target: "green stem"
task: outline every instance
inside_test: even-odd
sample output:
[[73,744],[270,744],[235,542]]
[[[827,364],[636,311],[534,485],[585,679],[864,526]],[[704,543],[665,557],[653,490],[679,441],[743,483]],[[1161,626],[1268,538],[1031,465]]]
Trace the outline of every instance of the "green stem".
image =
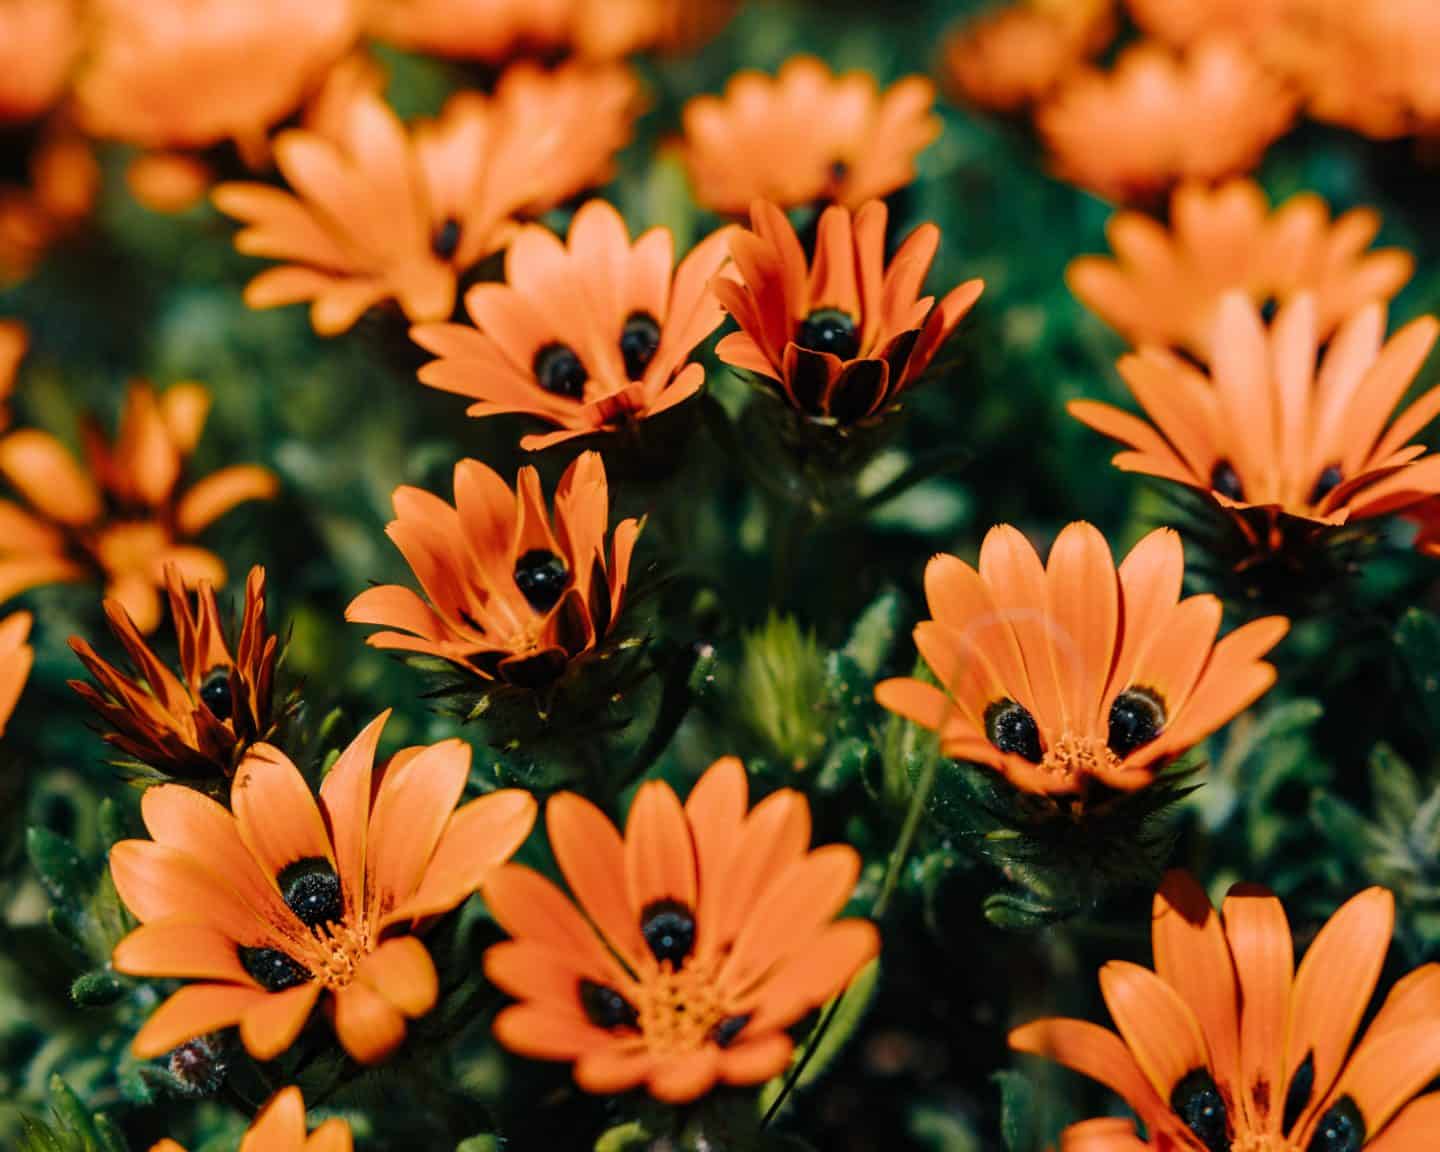
[[897,887],[902,870],[912,847],[937,777],[939,760],[938,749],[932,744],[912,793],[908,810],[898,839],[890,857],[881,890],[871,910],[871,917],[878,920],[882,918]]

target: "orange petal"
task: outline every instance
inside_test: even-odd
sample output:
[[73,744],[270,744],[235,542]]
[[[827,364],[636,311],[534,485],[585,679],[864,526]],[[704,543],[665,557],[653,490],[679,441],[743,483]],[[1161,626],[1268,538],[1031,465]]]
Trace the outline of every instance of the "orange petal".
[[289,866],[303,860],[324,860],[333,864],[331,844],[313,794],[296,767],[283,752],[269,744],[253,746],[237,770],[231,789],[231,802],[242,840],[269,877],[276,878]]
[[727,886],[726,879],[741,838],[748,802],[748,780],[743,763],[737,757],[724,757],[713,764],[693,787],[684,805],[695,846],[698,892],[696,953],[709,954],[718,944]]
[[712,1044],[660,1061],[652,1071],[648,1081],[650,1092],[659,1100],[673,1104],[688,1103],[707,1093],[714,1085],[719,1075],[721,1051]]
[[1046,620],[1051,629],[1050,650],[1063,704],[1065,724],[1076,734],[1093,734],[1100,722],[1098,713],[1114,654],[1118,626],[1119,592],[1115,565],[1107,542],[1097,529],[1082,520],[1063,529],[1052,546],[1046,570]]
[[1384,1129],[1379,1135],[1370,1139],[1365,1146],[1368,1152],[1431,1152],[1435,1146],[1435,1136],[1440,1130],[1440,1093],[1433,1093],[1415,1100],[1402,1110]]
[[355,915],[365,907],[365,873],[367,835],[370,812],[373,764],[380,737],[391,713],[387,708],[365,727],[338,757],[321,784],[319,795],[320,808],[326,822],[344,895],[347,915]]
[[239,504],[251,501],[272,499],[278,493],[278,480],[272,472],[256,465],[237,465],[222,469],[199,480],[184,493],[176,507],[177,526],[184,536],[194,536]]
[[231,886],[189,854],[151,841],[127,840],[113,846],[110,853],[111,873],[122,901],[141,922],[173,918],[206,924],[244,944],[255,945],[264,941],[266,931],[256,915]]
[[1136,1132],[1134,1122],[1129,1119],[1114,1117],[1104,1117],[1069,1126],[1062,1132],[1060,1140],[1060,1152],[1151,1152],[1152,1145],[1140,1139]]
[[880,953],[880,936],[877,927],[867,920],[847,919],[826,926],[809,945],[795,953],[777,967],[759,988],[753,1017],[747,1029],[759,1035],[771,1029],[786,1029],[805,1014],[843,992],[863,967]]
[[[1379,1132],[1401,1108],[1440,1075],[1440,1032],[1431,1021],[1392,1031],[1376,1042],[1362,1046],[1344,1069],[1327,1104],[1349,1097],[1359,1109],[1364,1119],[1366,1132]],[[1323,1111],[1301,1134],[1300,1146],[1307,1147],[1317,1123],[1323,1122]]]
[[615,983],[625,979],[615,959],[577,909],[550,880],[522,865],[506,864],[487,879],[483,891],[486,903],[493,917],[510,936],[523,941],[533,941],[558,954],[570,958],[577,971],[603,983]]
[[1279,1132],[1286,1092],[1285,1041],[1294,968],[1292,936],[1281,902],[1263,888],[1241,885],[1231,890],[1222,907],[1222,917],[1239,981],[1241,1012],[1240,1049],[1240,1101],[1255,1131]]
[[660,901],[674,901],[691,910],[696,909],[696,883],[694,846],[681,804],[669,785],[661,781],[649,781],[641,785],[632,803],[626,826],[625,839],[627,887],[630,905],[644,916],[646,908]]
[[333,998],[333,1019],[335,1030],[342,1046],[351,1057],[361,1064],[372,1064],[384,1059],[400,1046],[405,1036],[405,1017],[389,1000],[363,982],[356,981],[336,991]]
[[736,848],[718,902],[719,927],[707,946],[719,951],[732,944],[742,929],[755,905],[767,887],[805,854],[811,835],[811,822],[808,802],[804,795],[793,789],[779,789],[755,806],[745,819],[739,844]]
[[786,1069],[794,1052],[794,1044],[786,1034],[781,1032],[739,1042],[724,1051],[720,1058],[719,1078],[725,1083],[740,1086],[762,1083],[778,1075]]
[[422,942],[414,936],[401,936],[384,941],[378,949],[363,958],[357,971],[357,978],[367,984],[407,1016],[413,1018],[423,1016],[433,1008],[438,998],[438,978],[432,958]]
[[309,1018],[322,990],[319,982],[309,981],[280,992],[267,994],[248,1009],[240,1020],[240,1035],[246,1049],[252,1057],[264,1061],[274,1059],[289,1049]]
[[117,971],[151,977],[217,981],[258,987],[239,961],[237,944],[232,937],[210,926],[192,921],[167,919],[141,925],[118,942],[112,954],[112,964]]
[[575,1064],[574,1074],[577,1084],[585,1091],[598,1095],[615,1095],[633,1089],[649,1079],[661,1059],[638,1039],[634,1042],[616,1041],[582,1053]]
[[66,525],[79,526],[95,522],[102,514],[101,496],[95,485],[56,438],[47,433],[32,429],[21,429],[0,440],[0,471],[14,488],[38,511],[48,518]]
[[257,1115],[240,1146],[239,1152],[304,1152],[306,1132],[306,1113],[301,1089],[291,1086],[280,1091],[268,1101]]
[[641,910],[630,905],[627,896],[625,845],[618,831],[597,807],[584,798],[569,792],[554,795],[546,805],[546,826],[554,855],[570,890],[586,914],[613,947],[632,967],[643,963],[648,951],[640,930]]
[[165,1054],[175,1047],[204,1034],[236,1025],[250,1008],[270,994],[258,989],[219,984],[194,984],[181,988],[152,1013],[134,1038],[132,1052],[138,1059],[153,1059]]
[[586,1053],[600,1050],[616,1043],[613,1035],[589,1024],[573,1014],[556,1012],[550,1008],[537,1005],[522,1004],[507,1008],[497,1015],[493,1028],[497,1040],[512,1052],[532,1059],[551,1060],[573,1060]]
[[1168,1101],[1176,1085],[1190,1073],[1210,1066],[1203,1033],[1193,1013],[1172,987],[1150,970],[1128,962],[1112,961],[1103,967],[1100,974],[1101,989],[1107,1006],[1126,1044],[1158,1095]]
[[1160,1097],[1121,1038],[1108,1030],[1086,1021],[1058,1018],[1038,1020],[1013,1030],[1009,1036],[1009,1045],[1014,1050],[1046,1057],[1108,1087],[1124,1099],[1152,1129],[1163,1129],[1175,1120],[1167,1102]]

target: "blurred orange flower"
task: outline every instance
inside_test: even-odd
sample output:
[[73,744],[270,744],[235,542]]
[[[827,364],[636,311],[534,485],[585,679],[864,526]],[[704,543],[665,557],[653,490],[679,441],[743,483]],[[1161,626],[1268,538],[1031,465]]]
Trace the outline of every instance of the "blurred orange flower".
[[4,735],[6,727],[17,705],[33,664],[34,650],[27,642],[33,618],[29,612],[16,612],[0,621],[0,738]]
[[1184,45],[1212,36],[1228,36],[1250,44],[1277,27],[1297,10],[1313,4],[1316,0],[1125,0],[1135,21],[1146,34],[1176,45]]
[[737,276],[716,279],[713,291],[741,329],[721,339],[716,352],[724,363],[762,379],[793,408],[811,418],[846,428],[882,415],[921,374],[981,294],[984,283],[973,279],[950,291],[940,302],[919,295],[940,241],[939,229],[929,222],[916,229],[885,264],[887,209],[882,201],[871,201],[852,216],[850,209],[834,204],[820,216],[814,260],[808,262],[795,230],[783,212],[773,204],[757,201],[752,212],[752,231],[738,233],[731,242]]
[[29,120],[37,117],[59,102],[70,77],[70,72],[80,47],[81,36],[75,0],[0,0],[0,122]]
[[1269,145],[1290,127],[1297,101],[1288,88],[1234,42],[1207,39],[1177,53],[1151,41],[1124,50],[1111,73],[1088,70],[1075,74],[1037,113],[1037,127],[1051,155],[1051,164],[1060,177],[1114,201],[1154,198],[1182,180],[1215,180],[1255,169]]
[[240,503],[274,496],[277,480],[267,469],[248,464],[224,468],[181,490],[185,463],[198,443],[209,408],[209,395],[201,384],[179,384],[158,395],[148,383],[131,385],[113,445],[92,421],[84,430],[88,467],[82,467],[54,435],[32,428],[17,429],[0,440],[0,474],[30,507],[0,499],[0,601],[42,584],[104,578],[107,596],[117,601],[143,633],[154,629],[160,617],[159,592],[167,565],[175,564],[187,585],[203,580],[223,585],[226,570],[217,555],[190,542],[195,535]]
[[1140,212],[1119,212],[1108,222],[1107,233],[1116,258],[1082,256],[1069,265],[1066,278],[1076,297],[1132,343],[1178,346],[1207,360],[1219,300],[1228,292],[1242,291],[1259,305],[1287,302],[1303,291],[1314,294],[1320,339],[1327,339],[1339,323],[1373,301],[1388,302],[1412,276],[1414,257],[1400,249],[1367,250],[1382,223],[1377,212],[1361,207],[1331,221],[1328,205],[1315,193],[1299,193],[1272,212],[1261,187],[1246,178],[1212,189],[1200,184],[1183,184],[1172,197],[1169,228]]
[[79,228],[89,218],[99,192],[101,173],[91,144],[62,118],[56,115],[44,126],[28,157],[28,185],[0,185],[0,286],[25,277],[49,249]]
[[[353,1137],[348,1125],[339,1118],[328,1120],[307,1137],[305,1106],[301,1090],[295,1086],[279,1091],[258,1113],[239,1144],[238,1152],[353,1152]],[[152,1146],[150,1152],[187,1152],[184,1148],[173,1140],[165,1139]]]
[[771,200],[785,208],[832,201],[855,209],[868,200],[890,194],[915,179],[915,158],[939,136],[942,122],[933,113],[934,87],[926,78],[908,76],[882,92],[871,74],[859,70],[836,76],[816,57],[801,56],[790,59],[774,77],[750,69],[732,76],[722,97],[703,95],[690,100],[684,110],[684,155],[697,198],[705,206],[729,215],[743,215],[757,197]]
[[711,235],[675,267],[673,238],[666,228],[653,229],[631,242],[623,217],[605,201],[590,201],[575,214],[566,245],[544,227],[526,226],[506,254],[506,283],[474,285],[464,299],[475,328],[451,324],[419,326],[411,331],[414,341],[440,357],[420,370],[420,379],[432,387],[475,399],[467,413],[477,417],[520,411],[561,429],[547,434],[525,436],[522,447],[535,450],[590,433],[615,430],[666,411],[695,395],[704,383],[704,367],[687,360],[721,323],[724,317],[709,282],[729,258],[730,228]]
[[0,320],[0,432],[4,431],[11,422],[10,400],[15,390],[19,368],[28,348],[28,333],[23,324],[12,320]]
[[393,493],[396,517],[386,529],[419,580],[424,596],[398,584],[375,587],[359,595],[346,610],[346,620],[395,630],[371,634],[367,642],[376,648],[414,652],[444,659],[483,679],[539,691],[563,675],[572,661],[597,648],[624,607],[631,557],[641,524],[633,518],[617,524],[607,552],[609,497],[603,461],[596,452],[579,455],[562,476],[555,493],[553,519],[547,510],[537,471],[529,466],[520,470],[515,491],[480,461],[462,460],[454,471],[455,506],[417,488],[401,487]]

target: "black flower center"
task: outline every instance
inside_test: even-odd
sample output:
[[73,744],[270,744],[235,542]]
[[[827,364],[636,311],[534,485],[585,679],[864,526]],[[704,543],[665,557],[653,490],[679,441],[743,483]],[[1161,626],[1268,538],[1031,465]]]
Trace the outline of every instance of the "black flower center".
[[730,1047],[749,1023],[752,1018],[751,1014],[741,1014],[724,1018],[712,1027],[709,1034],[710,1040],[722,1049]]
[[539,385],[547,392],[575,400],[583,399],[585,385],[588,379],[588,372],[576,353],[569,346],[559,343],[551,343],[540,348],[535,355],[533,369]]
[[637,1028],[639,1021],[638,1012],[623,995],[611,987],[587,980],[580,980],[579,994],[583,1010],[591,1023],[600,1028],[608,1030]]
[[538,612],[547,612],[557,604],[569,583],[569,573],[563,560],[549,550],[537,549],[524,553],[515,564],[514,577],[516,585],[529,604]]
[[1158,695],[1149,689],[1134,687],[1121,692],[1114,701],[1109,713],[1108,745],[1115,754],[1122,758],[1156,739],[1163,729],[1166,719],[1164,705]]
[[455,217],[449,217],[444,222],[435,232],[432,238],[432,250],[436,256],[442,260],[448,261],[452,259],[458,249],[461,237],[461,224]]
[[1243,501],[1244,497],[1242,485],[1238,474],[1228,460],[1221,460],[1216,462],[1212,470],[1211,481],[1211,489],[1234,501]]
[[1012,700],[1005,698],[988,705],[985,714],[985,725],[987,737],[994,746],[1004,752],[1016,754],[1033,763],[1040,763],[1043,757],[1038,728],[1032,715],[1026,708]]
[[287,905],[303,923],[312,928],[340,921],[343,916],[343,899],[339,878],[329,862],[323,859],[310,858],[302,860],[286,867],[280,874],[277,881]]
[[1365,1145],[1367,1133],[1364,1119],[1354,1101],[1346,1095],[1323,1114],[1306,1152],[1358,1152]]
[[1310,498],[1310,504],[1318,505],[1343,482],[1342,471],[1338,465],[1330,465],[1323,469],[1318,478]]
[[241,947],[238,954],[242,966],[249,975],[269,992],[280,992],[308,981],[312,978],[309,972],[283,952],[272,948],[253,948]]
[[1209,1152],[1230,1152],[1227,1111],[1224,1100],[1209,1071],[1200,1067],[1179,1080],[1171,1094],[1170,1104],[1173,1111]]
[[202,702],[217,720],[224,722],[233,716],[233,698],[231,688],[231,668],[221,666],[212,670],[202,682],[199,695]]
[[1288,1087],[1282,1124],[1282,1131],[1290,1132],[1298,1122],[1313,1093],[1314,1081],[1314,1056],[1312,1050],[1296,1070]]
[[660,340],[660,327],[656,320],[647,313],[638,312],[631,315],[627,320],[620,339],[620,347],[629,381],[635,381],[642,379],[658,348]]
[[693,950],[695,935],[695,922],[692,912],[684,905],[674,900],[660,900],[646,907],[642,913],[641,932],[657,962],[670,962],[673,967],[678,969]]
[[843,361],[853,359],[859,352],[859,336],[854,319],[842,311],[831,309],[824,309],[812,313],[799,327],[795,341],[800,347],[819,353],[831,353]]

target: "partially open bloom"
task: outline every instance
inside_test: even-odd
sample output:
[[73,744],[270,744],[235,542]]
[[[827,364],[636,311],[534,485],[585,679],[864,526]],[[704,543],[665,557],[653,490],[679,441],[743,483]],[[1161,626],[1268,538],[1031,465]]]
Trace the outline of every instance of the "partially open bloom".
[[110,867],[119,895],[142,925],[115,946],[114,969],[135,976],[191,980],[150,1016],[133,1041],[135,1055],[151,1059],[196,1036],[237,1025],[246,1050],[258,1060],[271,1060],[289,1048],[322,997],[342,1047],[357,1061],[371,1064],[391,1054],[404,1040],[407,1020],[427,1015],[438,999],[437,973],[417,930],[422,922],[459,906],[525,840],[535,819],[535,802],[527,792],[496,791],[459,807],[470,765],[470,747],[456,739],[399,753],[377,774],[372,767],[387,712],[370,723],[334,763],[315,798],[295,764],[270,744],[253,747],[237,771],[230,794],[230,808],[181,785],[159,785],[144,792],[141,812],[153,840],[124,840],[110,849]]
[[522,447],[535,450],[590,433],[613,431],[670,409],[697,394],[704,382],[704,368],[688,358],[724,319],[709,283],[729,257],[730,229],[717,232],[700,244],[676,268],[669,229],[655,228],[631,242],[624,219],[608,202],[590,201],[575,215],[566,245],[545,227],[526,226],[506,253],[506,283],[478,283],[467,292],[464,304],[476,328],[451,324],[419,326],[411,332],[415,342],[440,357],[419,372],[427,385],[476,400],[467,413],[477,417],[516,412],[536,417],[560,430],[523,438]]
[[1170,351],[1149,347],[1120,360],[1119,371],[1152,423],[1100,402],[1072,401],[1068,410],[1084,423],[1127,446],[1113,461],[1118,468],[1164,478],[1207,494],[1221,506],[1241,514],[1256,510],[1273,519],[1284,516],[1327,527],[1402,510],[1440,492],[1440,459],[1414,440],[1440,410],[1440,387],[1426,392],[1392,421],[1392,417],[1429,354],[1440,326],[1432,317],[1419,318],[1385,341],[1386,308],[1378,302],[1366,306],[1340,326],[1322,358],[1315,298],[1303,293],[1281,309],[1267,330],[1254,301],[1234,293],[1222,299],[1212,341],[1213,362],[1208,375]]
[[537,690],[552,684],[575,661],[600,645],[624,606],[631,556],[641,525],[634,519],[617,524],[607,554],[608,490],[602,459],[588,451],[571,463],[556,489],[552,522],[535,468],[521,468],[515,492],[493,471],[476,460],[463,460],[455,467],[455,507],[422,490],[403,486],[393,493],[396,516],[386,531],[416,574],[425,596],[399,585],[378,586],[361,594],[346,609],[346,620],[391,629],[370,635],[367,642],[376,648],[415,652],[444,659],[483,679]]
[[752,209],[752,231],[738,233],[731,242],[736,277],[716,279],[714,293],[741,328],[720,341],[716,352],[726,364],[760,378],[794,408],[808,417],[845,428],[879,416],[894,405],[903,390],[920,376],[983,291],[981,280],[966,281],[939,300],[919,296],[941,237],[935,224],[922,224],[885,264],[887,210],[883,202],[871,201],[853,215],[843,206],[833,205],[820,216],[814,261],[808,261],[794,229],[780,208],[760,200]]
[[1207,361],[1220,299],[1229,292],[1244,292],[1259,306],[1285,303],[1304,291],[1314,295],[1319,336],[1327,340],[1338,324],[1373,301],[1389,301],[1412,276],[1414,257],[1400,249],[1368,250],[1381,224],[1374,209],[1357,208],[1331,221],[1326,203],[1312,192],[1295,195],[1272,213],[1262,188],[1246,178],[1211,189],[1199,184],[1183,184],[1172,197],[1169,229],[1142,213],[1123,211],[1111,218],[1106,230],[1116,257],[1082,256],[1067,268],[1067,282],[1082,302],[1135,345],[1159,344],[1182,348]]
[[274,709],[274,677],[279,641],[265,626],[265,572],[257,565],[248,576],[238,638],[233,647],[227,642],[213,587],[206,581],[200,581],[193,610],[176,568],[165,571],[170,612],[178,642],[181,675],[177,677],[150,648],[121,604],[108,600],[104,607],[112,629],[127,653],[133,672],[129,675],[99,656],[85,639],[72,636],[71,645],[97,684],[71,680],[71,686],[106,724],[104,739],[126,756],[167,776],[189,779],[229,778],[250,746],[273,738],[279,718]]
[[1069,1152],[1219,1152],[1361,1152],[1426,1152],[1440,1127],[1440,1093],[1420,1094],[1440,1073],[1440,965],[1427,964],[1396,983],[1363,1033],[1357,1034],[1378,983],[1394,926],[1394,899],[1389,891],[1373,887],[1349,900],[1320,930],[1296,968],[1291,929],[1279,900],[1258,885],[1234,886],[1217,914],[1202,888],[1187,873],[1171,872],[1156,895],[1152,920],[1154,970],[1117,960],[1100,969],[1099,986],[1119,1034],[1082,1020],[1041,1019],[1011,1032],[1011,1048],[1048,1057],[1109,1087],[1126,1101],[1144,1123],[1150,1142],[1140,1142],[1130,1120],[1095,1120],[1070,1129],[1061,1147]]
[[1295,101],[1288,89],[1242,49],[1230,41],[1205,40],[1176,54],[1155,43],[1142,43],[1123,52],[1112,72],[1085,71],[1066,83],[1037,113],[1037,123],[1057,175],[1107,198],[1121,201],[1154,197],[1184,179],[1208,181],[1248,172],[1258,165],[1267,147],[1288,128],[1295,114]]
[[74,0],[0,0],[0,122],[29,120],[41,115],[59,100],[67,83],[81,41],[77,9]]
[[0,621],[0,737],[2,737],[23,691],[33,664],[34,652],[27,642],[33,617],[27,612],[17,612]]
[[42,584],[104,578],[107,596],[120,603],[142,633],[153,630],[160,618],[159,591],[167,565],[175,564],[187,585],[206,580],[217,586],[225,582],[225,567],[217,556],[191,542],[197,534],[240,503],[274,496],[277,480],[268,470],[251,464],[226,467],[183,488],[184,465],[198,443],[209,408],[209,395],[200,384],[179,384],[160,394],[147,384],[132,384],[113,444],[93,422],[86,427],[85,445],[88,467],[82,467],[54,435],[32,428],[21,428],[0,439],[0,475],[30,506],[0,499],[0,601]]
[[1261,659],[1287,632],[1288,621],[1274,616],[1246,624],[1217,641],[1223,606],[1213,595],[1180,598],[1185,556],[1177,533],[1157,529],[1136,545],[1117,570],[1105,538],[1087,522],[1069,524],[1055,540],[1046,567],[1023,534],[1006,524],[990,530],[982,545],[978,571],[952,555],[937,555],[927,566],[924,585],[932,617],[915,628],[915,644],[941,688],[913,679],[891,679],[876,686],[881,705],[939,734],[944,755],[992,767],[1022,791],[1039,794],[1082,794],[1096,784],[1128,792],[1147,786],[1160,770],[1253,703],[1275,680],[1275,669]]
[[[305,1104],[299,1087],[290,1087],[281,1090],[260,1110],[241,1141],[237,1152],[353,1152],[353,1137],[348,1125],[342,1119],[329,1119],[307,1136]],[[173,1140],[165,1139],[153,1146],[149,1152],[187,1152],[184,1148]]]
[[731,78],[722,97],[706,95],[693,98],[684,109],[685,157],[698,201],[717,212],[741,216],[757,197],[788,207],[833,201],[855,209],[870,199],[888,195],[915,179],[915,158],[938,137],[942,124],[933,113],[934,85],[920,76],[909,76],[882,92],[869,72],[856,71],[837,76],[815,57],[803,56],[790,59],[773,78],[757,71],[742,71]]
[[0,184],[0,286],[24,278],[48,251],[78,229],[89,218],[100,189],[100,169],[92,145],[61,116],[50,117],[31,146],[25,165],[27,182],[22,184]]
[[683,807],[668,783],[643,783],[631,806],[623,837],[599,809],[576,794],[552,796],[545,812],[551,845],[571,897],[533,870],[513,864],[500,869],[485,885],[486,906],[513,940],[494,945],[484,956],[489,980],[521,1001],[497,1015],[494,1034],[508,1049],[531,1058],[573,1062],[576,1081],[586,1091],[607,1095],[642,1086],[661,1101],[692,1101],[719,1083],[751,1086],[783,1071],[794,1049],[786,1029],[846,988],[858,971],[879,954],[879,932],[865,919],[835,920],[851,897],[861,860],[847,844],[808,850],[811,832],[808,804],[802,794],[782,788],[749,810],[745,767],[734,757],[717,761],[697,783]]

